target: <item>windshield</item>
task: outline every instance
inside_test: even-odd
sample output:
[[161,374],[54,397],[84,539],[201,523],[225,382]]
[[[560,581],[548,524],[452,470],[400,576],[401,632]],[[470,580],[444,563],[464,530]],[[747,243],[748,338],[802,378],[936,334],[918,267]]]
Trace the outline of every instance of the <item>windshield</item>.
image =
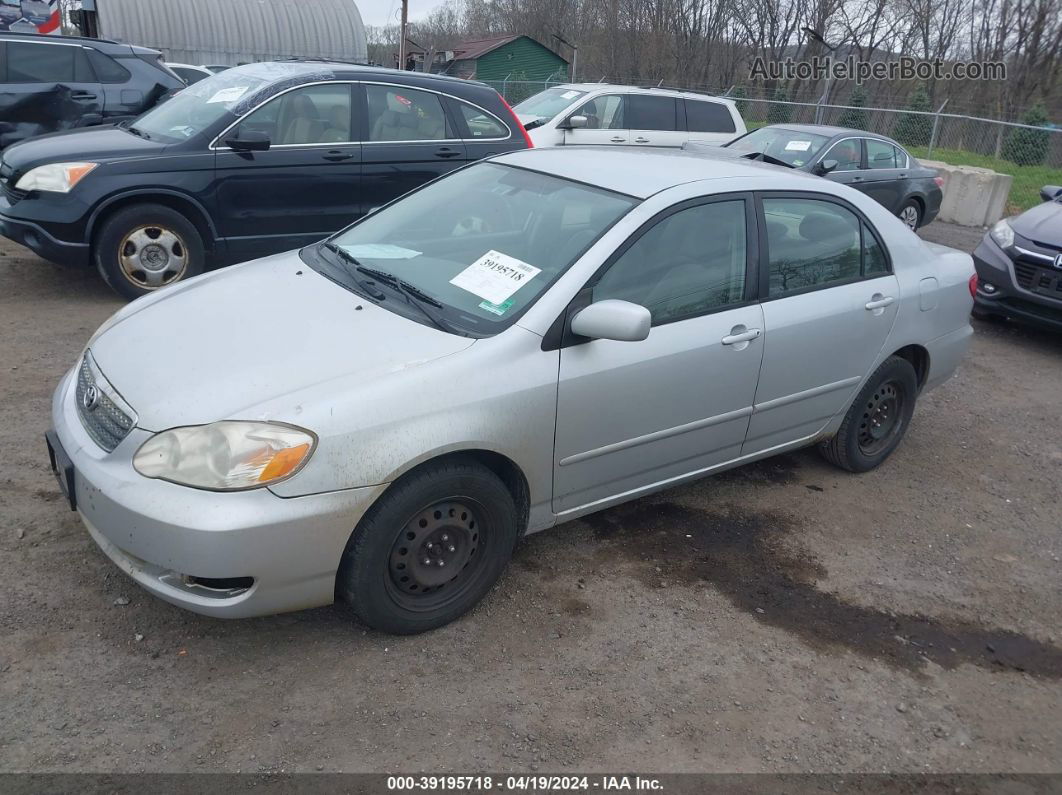
[[151,139],[174,143],[186,140],[209,128],[223,116],[230,112],[235,104],[244,96],[250,96],[269,81],[268,77],[250,74],[242,70],[229,70],[224,73],[207,78],[183,89],[173,97],[133,121],[129,127]]
[[753,153],[766,155],[798,168],[810,162],[830,139],[828,136],[805,132],[801,132],[778,127],[763,127],[724,145],[743,154]]
[[544,90],[513,107],[516,114],[524,116],[531,116],[539,118],[551,118],[564,110],[578,98],[584,96],[587,92],[560,87]]
[[[482,163],[460,170],[372,214],[330,240],[364,267],[401,280],[441,306],[437,310],[449,325],[473,335],[492,335],[508,325],[525,309],[606,230],[638,202],[630,197],[547,175],[493,163]],[[334,255],[318,249],[324,264],[321,272],[352,290],[373,277],[342,266]],[[379,277],[373,285],[388,296],[380,302],[387,308],[398,306],[405,315],[408,302]],[[411,318],[424,319],[418,314],[408,313]]]

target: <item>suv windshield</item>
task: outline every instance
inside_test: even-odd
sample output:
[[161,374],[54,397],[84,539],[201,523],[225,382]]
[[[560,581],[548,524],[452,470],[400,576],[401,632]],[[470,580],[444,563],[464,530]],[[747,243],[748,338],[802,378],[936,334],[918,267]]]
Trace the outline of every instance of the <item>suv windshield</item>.
[[827,136],[775,127],[763,127],[723,145],[742,154],[763,154],[798,168],[810,162],[822,147],[831,139]]
[[514,107],[515,113],[520,116],[528,116],[543,119],[552,118],[588,92],[559,87],[543,91],[525,100]]
[[[469,166],[373,213],[329,240],[347,253],[346,264],[323,247],[309,263],[330,278],[352,290],[363,291],[367,279],[384,296],[382,304],[423,322],[424,312],[411,311],[410,301],[427,302],[448,326],[476,336],[494,334],[510,324],[607,229],[638,202],[635,198],[552,176],[494,163]],[[399,280],[406,289],[394,287]]]
[[151,139],[174,143],[186,140],[208,128],[230,111],[241,98],[250,96],[270,80],[266,76],[250,74],[244,70],[230,70],[200,81],[182,90],[173,97],[134,120],[130,126],[135,131]]

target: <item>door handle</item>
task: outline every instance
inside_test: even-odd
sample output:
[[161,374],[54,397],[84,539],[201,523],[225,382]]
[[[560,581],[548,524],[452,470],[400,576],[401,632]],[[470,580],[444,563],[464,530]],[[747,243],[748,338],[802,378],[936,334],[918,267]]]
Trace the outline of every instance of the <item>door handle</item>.
[[884,296],[879,293],[874,295],[871,300],[865,304],[865,310],[872,311],[882,309],[890,305],[894,302],[895,298],[891,296]]
[[648,143],[651,141],[648,139],[643,137],[639,137],[635,139],[636,144],[637,143]]
[[906,173],[902,173],[898,175],[899,180],[900,179],[907,179],[908,175]]
[[447,147],[442,147],[435,151],[435,155],[438,157],[445,158],[455,157],[460,155],[460,151]]
[[732,330],[730,335],[724,337],[721,341],[723,345],[732,345],[749,342],[757,338],[761,335],[762,331],[758,328],[741,330],[744,326],[737,326]]
[[863,181],[863,178],[859,176],[853,176],[852,179],[853,182],[859,182]]
[[352,159],[355,155],[352,153],[348,153],[337,150],[331,150],[322,156],[325,160],[336,162]]
[[622,137],[616,136],[610,139],[611,142],[616,143],[622,143],[626,141],[626,139]]
[[97,95],[93,93],[85,92],[75,92],[71,94],[71,98],[78,100],[97,100]]

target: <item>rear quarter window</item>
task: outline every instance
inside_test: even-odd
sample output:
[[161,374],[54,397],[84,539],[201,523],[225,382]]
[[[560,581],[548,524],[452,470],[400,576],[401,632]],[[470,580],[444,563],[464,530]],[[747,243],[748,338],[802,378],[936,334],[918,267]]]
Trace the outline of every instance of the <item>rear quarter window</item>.
[[686,99],[685,104],[688,132],[733,133],[737,131],[732,114],[727,106],[716,102]]
[[87,49],[87,58],[95,71],[98,81],[105,83],[123,83],[129,80],[130,74],[126,69],[110,57],[94,49]]
[[468,139],[504,139],[510,137],[510,130],[493,115],[479,108],[457,99],[452,99],[457,105],[459,113],[467,131]]

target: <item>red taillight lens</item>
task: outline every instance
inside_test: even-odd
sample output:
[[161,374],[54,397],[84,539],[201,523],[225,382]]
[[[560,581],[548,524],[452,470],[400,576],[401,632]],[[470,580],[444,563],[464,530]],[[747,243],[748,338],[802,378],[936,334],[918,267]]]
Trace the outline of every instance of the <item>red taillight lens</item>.
[[976,296],[978,285],[978,276],[975,274],[970,277],[969,282],[969,290],[972,297]]
[[943,187],[944,182],[944,178],[939,176],[935,176],[937,177],[934,177],[934,181],[938,187]]
[[533,143],[528,133],[509,104],[504,97],[499,94],[499,97],[511,116],[517,127],[523,135],[528,148],[534,148]]

